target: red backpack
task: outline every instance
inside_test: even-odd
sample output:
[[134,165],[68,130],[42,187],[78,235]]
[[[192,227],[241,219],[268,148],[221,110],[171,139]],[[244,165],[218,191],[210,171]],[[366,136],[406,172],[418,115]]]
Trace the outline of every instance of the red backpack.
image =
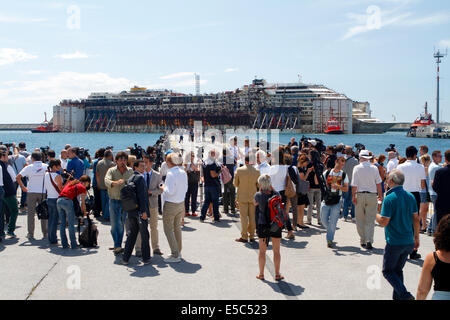
[[279,195],[275,194],[268,201],[268,205],[270,213],[271,224],[277,224],[279,228],[283,228],[285,224],[285,219],[283,206],[281,198]]

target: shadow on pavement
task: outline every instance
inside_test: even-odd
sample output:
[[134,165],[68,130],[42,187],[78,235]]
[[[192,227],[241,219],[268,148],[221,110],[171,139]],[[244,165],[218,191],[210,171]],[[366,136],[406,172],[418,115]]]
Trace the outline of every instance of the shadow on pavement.
[[195,264],[185,261],[187,260],[181,259],[183,260],[179,263],[168,263],[168,265],[176,271],[180,273],[186,273],[191,274],[195,273],[202,268],[200,264]]
[[[2,240],[4,241],[0,242],[4,245],[14,245],[18,243],[19,242],[19,238],[15,237],[17,238],[8,238]],[[1,252],[1,248],[0,250]]]
[[229,228],[233,225],[231,224],[233,221],[226,219],[221,219],[220,221],[215,223],[211,223],[214,227],[221,228]]
[[185,225],[183,225],[181,230],[187,232],[192,232],[196,230],[197,230],[197,229],[189,227]]
[[142,278],[147,277],[152,277],[159,276],[160,274],[158,270],[151,265],[146,265],[140,264],[142,265],[130,266],[132,267],[128,266],[130,268],[134,270],[135,271],[129,274],[131,275],[129,276]]
[[345,256],[345,254],[340,253],[343,252],[347,252],[355,254],[370,255],[374,254],[379,255],[383,255],[384,253],[384,249],[380,249],[374,248],[373,250],[369,250],[363,249],[359,247],[349,246],[343,246],[343,247],[335,245],[335,247],[331,250],[338,256]]
[[270,286],[275,292],[283,294],[287,296],[294,297],[299,296],[306,290],[303,287],[289,283],[284,280],[275,282],[270,282],[266,280],[263,281]]
[[407,259],[407,262],[412,264],[415,265],[422,267],[423,267],[424,260],[422,259],[415,260],[411,259]]
[[304,249],[308,243],[308,241],[302,241],[298,242],[294,240],[287,240],[283,239],[282,241],[281,239],[281,246],[289,248],[300,249]]
[[73,249],[69,248],[65,249],[61,247],[50,247],[46,246],[48,247],[44,247],[41,249],[49,249],[49,252],[56,255],[67,257],[74,257],[85,256],[94,254],[98,253],[98,247],[96,248],[83,248]]
[[325,233],[326,233],[326,231],[325,229],[321,229],[315,228],[309,227],[311,228],[305,229],[298,228],[298,230],[295,234],[302,237],[310,237],[315,235],[319,235]]

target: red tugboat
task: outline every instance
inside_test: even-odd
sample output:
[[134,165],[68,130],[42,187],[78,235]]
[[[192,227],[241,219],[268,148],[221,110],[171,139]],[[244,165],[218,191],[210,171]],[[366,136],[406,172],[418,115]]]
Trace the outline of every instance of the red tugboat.
[[330,118],[327,122],[327,129],[323,132],[326,134],[343,134],[343,131],[336,118],[333,117],[333,111],[331,108],[330,114],[331,112],[331,116]]
[[427,103],[426,101],[425,108],[425,112],[420,114],[420,116],[416,118],[414,122],[411,126],[407,134],[408,137],[415,137],[416,135],[417,129],[422,128],[435,124],[434,120],[432,120],[432,114],[428,112],[428,108]]
[[43,123],[38,127],[34,129],[31,130],[32,133],[55,133],[60,131],[58,130],[54,129],[52,125],[47,121],[47,118],[46,113],[44,113],[45,117],[45,119]]

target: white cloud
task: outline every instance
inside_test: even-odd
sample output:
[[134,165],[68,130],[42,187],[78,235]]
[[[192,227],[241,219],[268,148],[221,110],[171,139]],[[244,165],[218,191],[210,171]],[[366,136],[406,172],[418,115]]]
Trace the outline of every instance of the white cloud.
[[193,77],[195,74],[195,72],[177,72],[179,73],[168,74],[170,75],[161,76],[160,79],[166,79],[164,80],[175,79],[182,78],[190,76]]
[[239,71],[239,68],[228,68],[224,71],[228,73],[231,72],[235,72]]
[[13,16],[8,16],[0,13],[0,23],[34,23],[45,22],[49,20],[45,18],[28,18]]
[[90,56],[86,54],[78,51],[77,51],[73,53],[59,54],[54,57],[56,57],[62,59],[82,59],[87,58]]
[[118,92],[132,87],[135,83],[125,78],[120,77],[116,78],[104,73],[89,73],[67,72],[62,72],[40,80],[24,81],[16,81],[14,87],[8,88],[0,88],[0,101],[4,104],[41,103],[54,105],[63,99],[86,98],[91,92]]
[[18,48],[0,48],[0,66],[26,61],[37,58],[37,57],[38,56],[27,53],[22,49]]
[[439,43],[439,47],[442,48],[450,48],[450,40],[441,40]]

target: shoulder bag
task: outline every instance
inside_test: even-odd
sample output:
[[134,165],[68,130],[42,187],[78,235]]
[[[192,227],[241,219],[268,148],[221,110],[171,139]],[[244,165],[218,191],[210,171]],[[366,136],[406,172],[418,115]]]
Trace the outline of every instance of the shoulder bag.
[[49,216],[48,212],[48,208],[47,199],[44,199],[44,188],[45,178],[45,174],[44,172],[43,182],[42,186],[41,199],[39,203],[37,204],[36,209],[35,208],[39,220],[48,220]]

